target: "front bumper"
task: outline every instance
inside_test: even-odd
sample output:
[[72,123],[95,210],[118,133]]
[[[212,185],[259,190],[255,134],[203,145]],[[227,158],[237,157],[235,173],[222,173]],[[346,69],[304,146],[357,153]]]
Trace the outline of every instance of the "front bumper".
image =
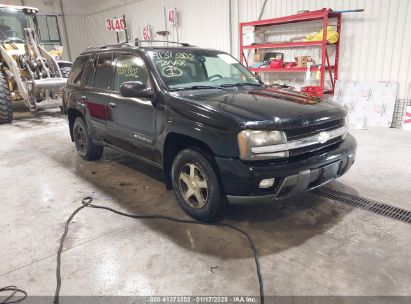
[[[235,204],[263,203],[272,202],[278,200],[286,199],[300,195],[309,190],[313,189],[331,181],[347,172],[354,162],[356,149],[356,140],[348,133],[345,140],[324,150],[320,151],[293,159],[278,161],[245,162],[238,159],[228,158],[216,157],[216,161],[218,166],[223,186],[229,202]],[[262,179],[267,179],[270,178],[275,178],[275,183],[271,188],[265,189],[260,189],[259,184]]]

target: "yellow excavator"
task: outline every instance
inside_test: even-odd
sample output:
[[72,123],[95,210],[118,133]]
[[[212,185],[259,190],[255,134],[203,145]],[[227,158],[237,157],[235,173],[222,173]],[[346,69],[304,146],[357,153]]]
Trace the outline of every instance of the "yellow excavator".
[[55,107],[61,107],[61,94],[62,88],[66,82],[71,66],[71,62],[59,61],[57,58],[59,54],[48,52],[39,42],[39,34],[37,20],[38,9],[31,7],[6,5],[0,4],[0,124],[5,123],[10,123],[13,118],[12,101],[23,100],[25,104],[30,111],[36,111],[40,108]]

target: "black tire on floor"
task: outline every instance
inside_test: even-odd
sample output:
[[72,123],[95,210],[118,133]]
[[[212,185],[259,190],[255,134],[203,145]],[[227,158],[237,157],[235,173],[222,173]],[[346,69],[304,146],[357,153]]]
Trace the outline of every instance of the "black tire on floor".
[[12,122],[13,118],[12,104],[11,100],[11,96],[8,85],[7,81],[4,77],[4,76],[0,71],[0,124],[8,123]]
[[177,200],[184,211],[192,217],[198,220],[207,222],[215,220],[220,213],[224,208],[224,199],[220,190],[220,185],[216,170],[212,164],[212,159],[206,154],[193,149],[185,149],[178,153],[173,162],[171,175],[172,179],[173,187]]
[[77,117],[74,123],[73,128],[73,136],[77,151],[80,156],[84,159],[89,161],[96,160],[100,159],[103,153],[103,146],[99,146],[94,144],[90,135],[86,124],[83,118]]
[[61,69],[60,67],[61,74],[63,78],[68,78],[69,76],[70,70],[71,72],[71,67],[62,67]]

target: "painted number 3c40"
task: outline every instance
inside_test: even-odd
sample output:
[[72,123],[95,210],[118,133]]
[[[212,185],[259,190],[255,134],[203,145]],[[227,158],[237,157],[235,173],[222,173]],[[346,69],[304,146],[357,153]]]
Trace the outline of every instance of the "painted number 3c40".
[[124,31],[125,29],[125,22],[123,18],[115,18],[111,19],[106,19],[106,29],[110,31]]

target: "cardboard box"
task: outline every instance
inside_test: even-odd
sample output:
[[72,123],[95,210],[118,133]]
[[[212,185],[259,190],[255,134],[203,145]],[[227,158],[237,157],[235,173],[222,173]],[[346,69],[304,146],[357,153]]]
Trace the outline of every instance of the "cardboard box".
[[295,57],[295,60],[297,64],[297,67],[307,67],[307,62],[310,56],[299,56]]
[[253,62],[260,62],[264,61],[264,53],[254,53],[253,56]]

